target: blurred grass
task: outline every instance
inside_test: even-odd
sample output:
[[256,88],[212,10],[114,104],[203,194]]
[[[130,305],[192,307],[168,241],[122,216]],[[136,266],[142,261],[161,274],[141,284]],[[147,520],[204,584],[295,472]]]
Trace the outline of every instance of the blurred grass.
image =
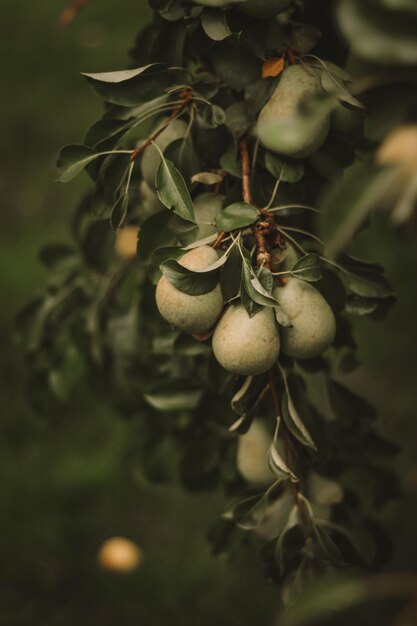
[[[64,143],[81,141],[83,131],[99,116],[100,104],[81,78],[78,72],[117,69],[126,65],[126,52],[146,15],[145,2],[126,0],[121,4],[93,0],[66,31],[57,31],[54,20],[66,1],[35,3],[24,0],[0,4],[0,53],[3,58],[1,112],[3,128],[0,146],[0,238],[1,242],[0,377],[1,420],[0,427],[0,551],[1,573],[0,624],[6,626],[124,626],[177,624],[183,626],[253,626],[266,623],[276,604],[276,591],[265,586],[256,556],[239,555],[232,564],[213,559],[205,542],[204,531],[223,506],[217,497],[184,494],[179,490],[150,492],[135,484],[130,465],[138,435],[135,424],[123,421],[86,395],[58,413],[53,423],[32,412],[24,398],[22,362],[14,342],[13,315],[42,285],[46,273],[37,261],[38,250],[47,240],[68,239],[69,214],[87,179],[64,186],[54,184],[56,153]],[[399,296],[399,302],[382,324],[360,319],[354,328],[364,366],[351,382],[375,401],[381,413],[381,428],[407,449],[402,465],[409,491],[401,502],[391,507],[385,518],[401,541],[396,556],[397,567],[415,567],[417,548],[417,505],[412,460],[417,453],[416,390],[417,255],[414,245],[394,236],[384,216],[377,216],[358,240],[358,252],[385,265]],[[112,534],[124,534],[139,542],[145,552],[145,565],[135,575],[119,577],[98,570],[95,561],[99,543]]]

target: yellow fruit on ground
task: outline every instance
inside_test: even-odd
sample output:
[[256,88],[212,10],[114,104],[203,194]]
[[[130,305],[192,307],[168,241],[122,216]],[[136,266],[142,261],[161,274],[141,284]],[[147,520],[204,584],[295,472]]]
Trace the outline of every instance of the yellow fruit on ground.
[[121,258],[129,260],[135,258],[137,253],[138,236],[139,232],[139,226],[130,225],[120,229],[117,233],[115,243],[115,251],[117,255]]
[[[201,295],[189,295],[180,291],[170,283],[166,277],[162,276],[158,283],[156,290],[156,303],[163,318],[175,327],[193,335],[200,335],[210,330],[222,312],[223,306],[223,298],[219,284],[211,292]],[[182,257],[179,263],[190,270],[199,271],[207,269],[218,260],[218,254],[212,247],[205,245],[192,250]]]
[[212,343],[214,355],[223,368],[233,373],[243,375],[256,375],[264,372],[271,368],[278,358],[280,346],[279,333],[273,308],[263,307],[251,318],[241,303],[231,305],[224,314],[218,323],[215,330]]
[[143,561],[143,551],[137,544],[126,538],[115,536],[104,541],[99,550],[98,555],[98,562],[101,568],[107,570],[119,573],[128,573],[133,571],[139,567]]

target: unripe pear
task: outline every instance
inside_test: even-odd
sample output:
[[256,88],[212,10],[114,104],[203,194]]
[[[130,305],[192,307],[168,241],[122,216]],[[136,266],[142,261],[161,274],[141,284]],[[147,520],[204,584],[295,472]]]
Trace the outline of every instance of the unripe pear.
[[252,17],[263,18],[273,17],[287,9],[290,3],[290,0],[248,0],[238,4],[238,8],[244,13]]
[[397,165],[405,171],[415,171],[417,164],[417,125],[405,125],[397,128],[388,134],[381,146],[379,148],[376,155],[378,163],[382,165]]
[[316,95],[322,91],[320,73],[313,68],[300,65],[293,65],[284,70],[277,86],[270,99],[260,112],[257,125],[257,134],[262,144],[271,150],[295,158],[304,158],[315,152],[324,142],[328,133],[330,125],[330,117],[327,111],[305,124],[300,133],[299,112],[299,106],[304,99]]
[[139,189],[141,198],[139,211],[140,213],[140,217],[143,221],[149,217],[159,212],[165,208],[163,204],[160,201],[155,191],[147,184],[145,180],[142,180],[140,184],[140,189]]
[[[144,150],[142,158],[141,167],[144,180],[153,191],[156,187],[155,180],[156,174],[161,161],[161,157],[156,147],[150,145]],[[154,142],[162,152],[172,143],[177,140],[185,137],[188,126],[182,119],[175,119],[169,123],[167,127],[157,138]],[[155,128],[155,130],[163,126],[168,120],[167,118],[159,121]]]
[[293,326],[281,328],[282,351],[288,356],[301,359],[315,357],[321,354],[330,346],[334,339],[336,330],[336,324],[334,315],[329,305],[320,293],[309,283],[297,278],[291,277],[286,280],[285,286],[275,288],[274,295]]
[[273,482],[274,477],[268,466],[267,458],[269,449],[273,440],[271,435],[263,421],[255,419],[247,432],[239,437],[237,451],[237,467],[240,473],[249,484],[262,485]]
[[223,368],[232,373],[243,375],[258,375],[270,369],[277,360],[279,354],[280,342],[278,329],[273,309],[268,307],[262,308],[251,318],[241,303],[237,303],[230,306],[219,321],[214,332],[212,345],[215,357]]
[[[201,295],[189,295],[180,291],[170,283],[166,277],[162,276],[158,283],[156,290],[156,303],[163,318],[178,329],[194,335],[200,335],[211,329],[222,312],[223,300],[219,284],[211,292]],[[206,269],[218,260],[218,253],[211,246],[202,246],[192,250],[183,256],[179,262],[183,266],[191,270],[197,271]]]

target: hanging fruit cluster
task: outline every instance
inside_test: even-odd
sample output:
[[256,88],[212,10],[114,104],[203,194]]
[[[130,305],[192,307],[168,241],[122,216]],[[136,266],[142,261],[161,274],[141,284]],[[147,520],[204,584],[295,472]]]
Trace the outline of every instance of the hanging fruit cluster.
[[[270,578],[295,587],[316,572],[349,564],[372,568],[382,561],[383,534],[371,513],[396,491],[395,478],[380,460],[382,449],[388,458],[396,452],[373,430],[374,409],[337,379],[357,365],[349,315],[382,316],[394,299],[381,267],[347,254],[350,235],[331,217],[345,211],[326,190],[351,165],[373,156],[363,132],[366,109],[351,89],[351,77],[343,67],[348,53],[334,33],[330,3],[317,12],[308,0],[185,1],[153,0],[154,19],[140,34],[132,51],[132,69],[84,76],[105,103],[105,115],[88,130],[83,144],[64,147],[59,157],[60,181],[67,182],[86,169],[95,186],[79,206],[73,224],[75,247],[52,245],[42,251],[42,259],[51,269],[51,281],[44,293],[20,313],[19,326],[33,378],[34,399],[42,409],[54,394],[65,402],[81,379],[87,377],[100,395],[106,394],[119,412],[137,416],[144,430],[136,473],[151,480],[181,480],[190,490],[222,487],[233,502],[222,520],[209,532],[215,550],[222,551],[253,529]],[[367,493],[370,482],[384,480],[385,493]],[[362,225],[365,213],[348,220],[354,232]],[[378,180],[390,178],[391,170],[378,165]],[[327,249],[320,236],[329,232]]]

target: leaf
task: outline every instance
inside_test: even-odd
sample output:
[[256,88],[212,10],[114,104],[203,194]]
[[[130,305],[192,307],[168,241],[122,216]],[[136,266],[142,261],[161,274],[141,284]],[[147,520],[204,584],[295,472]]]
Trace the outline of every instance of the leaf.
[[250,388],[253,381],[253,376],[247,376],[244,381],[242,385],[239,389],[234,395],[231,401],[231,407],[237,414],[241,415],[244,411],[246,407],[246,399],[252,395]]
[[265,289],[255,274],[253,269],[248,259],[245,259],[242,267],[242,277],[244,286],[247,293],[251,300],[260,306],[279,307],[279,303]]
[[321,73],[321,83],[324,90],[328,93],[335,95],[337,99],[350,105],[355,108],[364,109],[364,105],[356,98],[351,94],[342,81],[329,71],[326,66]]
[[238,159],[236,141],[232,140],[229,145],[225,153],[221,156],[220,161],[221,168],[227,173],[237,178],[242,178],[240,166]]
[[181,265],[174,259],[169,259],[161,264],[160,268],[162,272],[167,278],[172,285],[182,292],[193,296],[202,295],[210,292],[215,288],[219,281],[220,269],[227,259],[226,253],[214,264],[205,270],[197,271],[193,271]]
[[201,15],[201,24],[206,34],[214,41],[221,41],[233,34],[232,33],[227,22],[227,16],[225,12],[221,10],[213,8],[205,8]]
[[284,422],[293,436],[304,445],[313,449],[317,450],[316,446],[310,434],[304,424],[296,408],[288,389],[285,390],[282,405],[282,417]]
[[283,455],[278,449],[275,441],[271,446],[268,455],[268,466],[272,473],[279,479],[284,480],[291,479],[292,482],[298,482],[298,478],[292,471],[284,460]]
[[221,183],[223,179],[222,175],[215,172],[200,172],[193,175],[191,179],[191,183],[199,183],[207,185],[212,185],[216,184]]
[[168,227],[169,223],[172,219],[172,214],[168,211],[165,210],[149,217],[141,226],[141,239],[140,244],[138,247],[138,256],[143,260],[147,260],[155,250],[159,247],[173,246],[177,243],[175,235]]
[[152,282],[156,285],[162,274],[161,269],[161,264],[169,259],[178,259],[184,255],[184,251],[180,249],[182,248],[171,246],[161,247],[155,249],[152,253],[149,260],[149,275]]
[[238,246],[233,246],[230,250],[226,261],[221,270],[220,279],[220,284],[223,297],[226,303],[239,295],[241,282],[242,266],[242,258],[237,247]]
[[90,163],[102,155],[102,153],[97,152],[87,146],[81,145],[69,145],[62,148],[57,161],[57,166],[62,170],[57,180],[59,182],[65,183],[72,180]]
[[173,163],[164,157],[161,152],[161,162],[158,168],[156,176],[156,181],[157,193],[160,200],[167,208],[172,210],[179,216],[185,220],[190,221],[195,223],[195,218],[192,200],[185,182],[181,174],[176,168]]
[[171,383],[159,383],[150,388],[144,395],[144,398],[151,407],[159,411],[164,412],[194,410],[198,407],[203,395],[203,391],[192,387],[185,381],[172,380]]
[[216,227],[221,231],[227,232],[250,225],[259,219],[259,212],[253,205],[243,202],[236,202],[223,209],[216,219]]
[[295,264],[291,270],[291,275],[302,279],[309,282],[315,282],[321,280],[322,274],[319,255],[316,253],[309,253],[297,260]]
[[176,68],[168,68],[165,64],[159,63],[152,63],[136,69],[99,73],[83,73],[83,75],[97,94],[102,98],[108,102],[124,106],[134,106],[152,99],[161,95],[162,91],[177,80],[180,81],[184,76],[184,71]]
[[127,122],[124,120],[107,118],[100,120],[91,126],[86,134],[85,139],[85,144],[94,148],[103,142],[107,141],[114,138],[114,142],[118,141],[122,136],[132,128],[134,121],[131,120]]
[[285,59],[282,57],[276,58],[278,57],[269,57],[264,63],[262,67],[262,78],[275,77],[279,76],[285,68]]
[[281,180],[281,182],[285,182],[294,183],[299,181],[304,177],[305,169],[303,162],[294,160],[287,158],[279,157],[268,151],[265,151],[265,166],[269,173],[276,178]]
[[347,173],[342,182],[338,182],[327,196],[324,203],[321,221],[321,232],[326,245],[329,256],[333,256],[347,245],[372,210],[376,208],[391,188],[393,171],[388,171],[377,168],[361,167],[358,171],[354,170]]
[[225,112],[225,124],[235,139],[238,140],[245,134],[252,125],[253,121],[248,114],[245,103],[243,102],[237,102],[228,107]]
[[338,21],[343,34],[348,40],[352,49],[358,56],[370,61],[390,66],[401,65],[411,66],[417,63],[417,20],[410,14],[402,14],[387,10],[375,3],[371,4],[362,0],[342,0],[338,7]]
[[211,53],[211,57],[214,73],[227,85],[238,92],[243,90],[247,86],[261,77],[261,66],[259,60],[241,45],[240,35],[233,35],[214,46]]

